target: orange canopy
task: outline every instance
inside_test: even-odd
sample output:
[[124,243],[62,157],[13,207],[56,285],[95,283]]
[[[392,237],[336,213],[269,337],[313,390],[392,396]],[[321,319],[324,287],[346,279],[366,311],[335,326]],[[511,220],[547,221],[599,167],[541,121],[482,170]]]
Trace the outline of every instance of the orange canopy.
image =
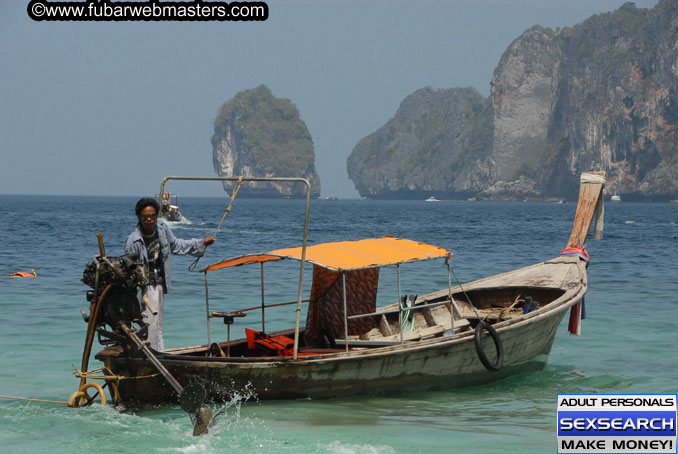
[[[448,250],[431,245],[404,239],[389,237],[380,238],[326,243],[306,247],[306,262],[332,270],[353,270],[386,266],[395,264],[439,258],[453,255]],[[253,254],[227,259],[207,267],[200,271],[210,271],[248,264],[285,259],[292,259],[301,260],[302,247],[281,249],[259,254]]]

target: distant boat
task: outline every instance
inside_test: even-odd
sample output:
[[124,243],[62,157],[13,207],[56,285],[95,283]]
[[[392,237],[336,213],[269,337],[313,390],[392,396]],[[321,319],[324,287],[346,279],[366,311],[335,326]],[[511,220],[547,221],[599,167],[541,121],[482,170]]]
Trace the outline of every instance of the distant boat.
[[178,198],[176,194],[165,193],[161,199],[161,215],[166,221],[171,222],[186,222],[190,223],[182,214],[179,209],[178,202]]
[[621,202],[621,198],[616,192],[615,194],[611,196],[611,201],[614,202]]
[[326,200],[331,201],[335,201],[339,200],[339,197],[337,196],[330,196],[326,197]]
[[440,200],[435,197],[435,196],[431,196],[424,201],[429,202],[439,202]]

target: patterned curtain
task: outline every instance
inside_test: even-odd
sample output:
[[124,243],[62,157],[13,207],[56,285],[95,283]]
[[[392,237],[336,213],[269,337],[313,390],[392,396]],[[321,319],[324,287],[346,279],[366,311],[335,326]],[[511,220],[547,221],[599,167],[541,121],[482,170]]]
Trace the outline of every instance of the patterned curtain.
[[[333,338],[344,338],[344,315],[343,282],[341,273],[314,265],[311,294],[305,329],[306,346],[328,347],[327,341],[322,338],[329,335]],[[349,316],[375,311],[379,274],[379,268],[368,269],[345,272],[346,276],[347,309]],[[348,327],[349,335],[357,335],[367,332],[378,325],[374,317],[366,317],[348,321]]]

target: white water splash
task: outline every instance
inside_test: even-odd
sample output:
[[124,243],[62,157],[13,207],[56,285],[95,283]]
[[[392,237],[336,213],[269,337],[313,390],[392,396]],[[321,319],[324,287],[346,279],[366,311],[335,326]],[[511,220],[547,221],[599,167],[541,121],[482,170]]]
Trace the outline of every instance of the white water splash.
[[170,227],[171,228],[182,225],[192,225],[193,223],[189,219],[184,216],[185,217],[182,217],[180,221],[166,221],[167,223]]
[[377,446],[366,444],[363,445],[346,443],[336,440],[328,444],[318,444],[316,453],[341,454],[395,454],[396,450],[389,446]]

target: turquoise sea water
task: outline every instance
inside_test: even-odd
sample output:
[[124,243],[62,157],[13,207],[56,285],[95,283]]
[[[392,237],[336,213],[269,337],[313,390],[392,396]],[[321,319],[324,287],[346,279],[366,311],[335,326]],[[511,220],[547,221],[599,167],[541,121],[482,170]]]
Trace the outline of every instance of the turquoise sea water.
[[[589,293],[582,337],[569,336],[563,320],[545,370],[523,373],[484,386],[437,391],[343,399],[258,402],[253,391],[245,390],[230,403],[212,408],[222,412],[209,436],[192,438],[190,420],[178,406],[131,413],[97,405],[79,410],[55,404],[0,399],[0,452],[15,453],[375,453],[556,452],[556,394],[563,393],[674,393],[678,392],[678,330],[674,329],[678,313],[678,204],[607,203],[604,241],[590,241]],[[135,222],[133,207],[137,198],[0,196],[0,394],[65,401],[79,385],[71,370],[80,366],[86,326],[78,311],[87,307],[84,295],[87,288],[80,280],[85,265],[98,251],[96,234],[102,231],[108,255],[118,255]],[[427,242],[451,249],[455,256],[451,264],[463,282],[556,257],[568,239],[576,204],[326,200],[312,201],[309,243],[389,235]],[[300,245],[304,202],[295,200],[238,200],[201,265],[243,253]],[[173,291],[166,301],[165,341],[168,347],[206,343],[203,274],[187,272],[191,257],[173,257]],[[210,275],[210,297],[213,310],[235,310],[260,304],[258,265]],[[179,237],[203,237],[213,233],[229,200],[184,198],[180,208],[193,223],[173,227]],[[403,293],[423,293],[447,286],[447,274],[441,262],[401,266]],[[266,265],[266,303],[295,300],[299,269],[291,263]],[[381,271],[380,300],[391,301],[395,294],[395,268]],[[268,310],[267,327],[288,327],[293,323],[293,309]],[[8,278],[8,274],[34,268],[38,278]],[[211,335],[226,338],[224,326],[214,322]],[[100,365],[91,357],[90,368]],[[236,323],[233,335],[241,335]]]

